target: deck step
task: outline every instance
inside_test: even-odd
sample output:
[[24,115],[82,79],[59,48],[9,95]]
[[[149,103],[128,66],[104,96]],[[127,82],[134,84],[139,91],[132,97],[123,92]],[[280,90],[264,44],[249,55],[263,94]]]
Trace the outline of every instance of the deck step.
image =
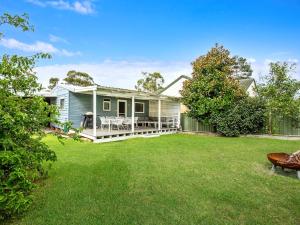
[[158,137],[161,135],[157,134],[146,134],[141,137],[145,138],[149,138]]

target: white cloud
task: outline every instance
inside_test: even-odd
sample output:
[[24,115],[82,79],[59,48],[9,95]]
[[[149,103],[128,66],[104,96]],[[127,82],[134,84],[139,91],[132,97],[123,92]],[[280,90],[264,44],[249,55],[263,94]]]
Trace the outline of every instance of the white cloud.
[[68,10],[76,12],[82,14],[91,14],[95,12],[94,5],[92,4],[92,0],[80,0],[69,2],[71,1],[61,0],[50,0],[46,1],[38,0],[25,0],[28,2],[41,7],[51,7],[63,10]]
[[[294,58],[282,59],[284,58],[278,59],[269,59],[269,58],[262,61],[257,61],[251,64],[253,71],[253,76],[258,82],[263,80],[261,78],[269,73],[269,65],[271,62],[275,62],[279,61],[281,62],[285,61],[290,63],[294,63],[298,64],[299,60]],[[297,65],[296,70],[292,74],[293,78],[300,80],[300,69],[299,65]]]
[[12,49],[18,50],[26,52],[31,52],[35,53],[40,52],[47,53],[56,54],[64,56],[74,56],[82,54],[79,52],[71,52],[67,50],[63,49],[58,49],[52,45],[52,44],[40,41],[36,41],[35,43],[29,44],[22,42],[12,38],[7,39],[5,38],[4,38],[0,40],[0,45],[1,45],[7,48]]
[[70,70],[74,70],[86,72],[90,74],[94,78],[95,82],[101,85],[117,87],[124,88],[134,88],[136,81],[142,77],[141,72],[160,72],[165,78],[165,84],[167,85],[179,76],[183,74],[187,75],[191,75],[192,68],[189,62],[175,62],[153,61],[116,61],[107,60],[97,63],[68,64],[62,65],[54,65],[37,67],[36,71],[40,81],[44,86],[48,86],[49,78],[54,76],[58,77],[62,80],[66,74]]
[[255,63],[256,61],[256,59],[254,58],[247,58],[247,61],[250,63]]
[[69,44],[69,42],[65,39],[61,37],[51,34],[50,33],[49,38],[50,42],[56,43],[61,42],[62,43]]

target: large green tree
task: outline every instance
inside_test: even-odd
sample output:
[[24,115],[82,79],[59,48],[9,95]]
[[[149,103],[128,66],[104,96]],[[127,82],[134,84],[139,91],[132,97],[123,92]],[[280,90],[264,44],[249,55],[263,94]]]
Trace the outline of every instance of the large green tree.
[[238,68],[233,66],[237,65],[237,57],[232,57],[229,51],[222,46],[216,45],[208,53],[197,58],[192,64],[193,66],[192,79],[185,82],[181,91],[183,103],[188,107],[190,116],[195,118],[200,121],[204,121],[213,123],[212,118],[226,110],[236,101],[245,97],[245,93],[240,86],[238,82],[234,77]]
[[94,83],[93,79],[88,73],[76,71],[74,70],[72,70],[67,73],[67,77],[63,80],[68,84],[74,85],[77,86],[90,86],[94,85]]
[[[42,97],[36,96],[36,93],[41,90],[41,85],[37,82],[37,78],[33,70],[37,59],[51,57],[47,54],[39,54],[29,57],[5,54],[1,56],[0,65],[0,164],[0,220],[13,216],[27,209],[31,201],[30,194],[31,190],[35,187],[34,180],[45,174],[45,170],[42,165],[46,161],[56,161],[56,154],[41,140],[44,135],[43,128],[50,122],[57,122],[56,119],[57,112],[56,107],[47,104]],[[24,31],[33,30],[29,24],[27,15],[20,16],[16,15],[4,14],[0,19],[0,26],[5,24],[20,28]]]
[[141,72],[144,77],[138,80],[136,86],[135,85],[136,90],[141,91],[149,92],[154,93],[162,89],[163,88],[164,80],[163,76],[158,72],[149,73],[145,72]]
[[298,93],[300,89],[300,85],[297,80],[292,78],[292,74],[295,69],[296,64],[290,64],[287,62],[273,62],[269,64],[270,70],[268,75],[264,76],[264,82],[258,86],[259,93],[266,103],[268,123],[268,131],[271,135],[274,130],[274,125],[276,126],[274,118],[280,118],[299,119],[299,111],[300,103]]
[[59,78],[55,77],[51,77],[49,80],[49,84],[48,88],[51,89],[52,89],[58,84],[59,80]]

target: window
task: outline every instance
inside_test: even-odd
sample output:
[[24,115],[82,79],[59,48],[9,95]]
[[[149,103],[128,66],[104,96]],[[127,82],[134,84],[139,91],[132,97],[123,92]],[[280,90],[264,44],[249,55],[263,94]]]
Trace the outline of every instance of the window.
[[104,99],[103,102],[103,111],[111,111],[111,100],[109,99]]
[[136,102],[135,105],[135,113],[144,113],[144,103],[138,102]]
[[65,99],[60,99],[60,108],[61,110],[64,109],[65,101]]

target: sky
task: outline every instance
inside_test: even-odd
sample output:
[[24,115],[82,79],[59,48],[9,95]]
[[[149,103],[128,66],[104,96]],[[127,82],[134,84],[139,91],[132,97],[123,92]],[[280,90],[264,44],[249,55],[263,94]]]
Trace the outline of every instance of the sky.
[[[46,87],[50,77],[64,78],[68,70],[76,70],[89,73],[97,84],[102,85],[127,88],[133,88],[137,80],[142,77],[141,72],[160,72],[165,78],[167,84],[182,74],[190,75],[192,70],[191,63],[198,57],[204,54],[217,43],[221,44],[230,51],[232,55],[238,55],[248,59],[254,70],[253,76],[259,81],[262,76],[268,73],[268,64],[273,61],[287,61],[293,63],[299,63],[300,57],[300,0],[261,0],[257,1],[209,0],[113,0],[0,0],[0,14],[7,12],[14,14],[28,13],[35,32],[22,32],[3,25],[0,29],[6,34],[0,41],[0,56],[4,53],[12,54],[31,55],[38,52],[47,52],[52,55],[52,59],[39,61],[35,70],[41,83]],[[300,70],[299,65],[293,76],[300,81]]]

